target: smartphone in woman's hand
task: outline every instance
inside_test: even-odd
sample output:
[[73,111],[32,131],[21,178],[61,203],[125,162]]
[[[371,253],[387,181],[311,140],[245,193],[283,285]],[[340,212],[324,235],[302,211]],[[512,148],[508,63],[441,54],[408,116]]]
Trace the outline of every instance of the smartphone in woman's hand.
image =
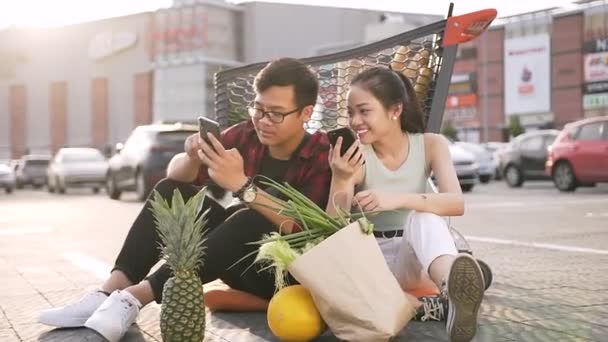
[[342,143],[340,152],[340,156],[343,156],[346,152],[356,141],[356,137],[354,133],[351,129],[346,127],[335,129],[327,132],[332,147],[335,147],[338,137],[342,137]]
[[207,144],[212,145],[207,135],[208,131],[212,134],[221,142],[220,128],[219,123],[213,120],[201,116],[198,117],[199,127],[199,135]]

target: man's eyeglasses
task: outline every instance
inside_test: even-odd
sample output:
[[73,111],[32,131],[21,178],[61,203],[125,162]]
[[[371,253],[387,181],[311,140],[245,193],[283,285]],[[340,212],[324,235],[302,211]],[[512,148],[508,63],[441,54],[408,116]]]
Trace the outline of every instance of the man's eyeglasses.
[[249,114],[253,119],[260,120],[265,116],[272,122],[278,124],[283,122],[285,117],[296,112],[300,111],[300,107],[286,113],[283,113],[275,111],[264,111],[263,109],[252,106],[251,105],[248,109]]

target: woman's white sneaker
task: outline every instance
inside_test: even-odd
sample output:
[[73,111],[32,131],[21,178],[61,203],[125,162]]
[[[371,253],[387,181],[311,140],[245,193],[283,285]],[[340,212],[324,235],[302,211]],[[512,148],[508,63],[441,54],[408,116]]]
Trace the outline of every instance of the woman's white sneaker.
[[114,291],[107,299],[92,315],[85,323],[85,327],[92,329],[104,337],[111,342],[116,342],[120,340],[128,330],[131,325],[135,322],[141,306],[141,303],[132,294],[127,291]]
[[95,311],[108,297],[105,293],[99,291],[95,291],[89,293],[82,297],[79,301],[62,307],[50,309],[42,311],[38,318],[38,322],[43,324],[63,328],[82,327]]

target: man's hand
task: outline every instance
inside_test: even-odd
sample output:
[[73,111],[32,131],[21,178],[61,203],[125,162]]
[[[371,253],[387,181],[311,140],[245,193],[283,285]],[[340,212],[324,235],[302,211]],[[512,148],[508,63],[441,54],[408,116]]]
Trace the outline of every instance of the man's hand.
[[370,190],[366,190],[357,193],[354,197],[353,206],[360,206],[363,211],[368,211],[391,210],[399,208],[399,203],[398,194],[389,193],[385,192],[381,192]]
[[207,165],[209,177],[217,184],[221,187],[232,192],[238,191],[248,180],[244,171],[244,161],[238,150],[234,148],[226,150],[217,138],[210,133],[207,134],[211,142],[211,146],[201,139],[198,141],[202,148],[198,152],[198,156],[203,163]]

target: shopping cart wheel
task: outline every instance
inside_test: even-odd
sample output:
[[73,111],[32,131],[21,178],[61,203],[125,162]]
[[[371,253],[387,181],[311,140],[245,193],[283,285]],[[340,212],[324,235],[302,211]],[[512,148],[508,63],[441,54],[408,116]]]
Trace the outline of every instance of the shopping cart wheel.
[[484,286],[486,291],[491,285],[493,280],[493,276],[492,271],[488,264],[483,261],[484,260],[477,259],[477,261],[480,267],[484,277]]

